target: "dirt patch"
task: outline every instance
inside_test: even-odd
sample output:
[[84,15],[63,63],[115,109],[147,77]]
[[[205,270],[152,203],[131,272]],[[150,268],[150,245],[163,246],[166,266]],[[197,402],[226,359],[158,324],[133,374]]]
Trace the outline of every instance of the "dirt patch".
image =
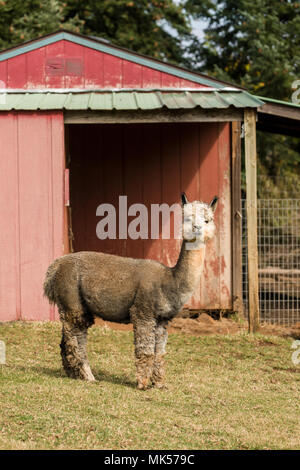
[[170,324],[169,329],[170,333],[175,332],[179,332],[196,335],[206,335],[221,334],[223,335],[234,334],[241,330],[242,326],[237,323],[237,322],[224,318],[220,320],[216,320],[211,317],[206,313],[202,313],[199,317],[195,319],[187,318],[175,318]]
[[299,374],[299,368],[289,368],[277,367],[273,367],[273,370],[281,371],[286,372],[295,373]]
[[[170,322],[168,329],[169,333],[181,333],[195,335],[195,336],[220,334],[221,335],[229,335],[248,330],[248,326],[246,321],[242,322],[237,322],[227,318],[223,318],[218,320],[214,319],[209,315],[203,312],[198,318],[194,319],[177,317]],[[300,322],[290,327],[286,327],[278,325],[262,324],[259,333],[266,335],[272,335],[286,337],[300,338]],[[133,329],[132,324],[123,324],[105,321],[99,318],[94,323],[98,325],[115,330],[128,331],[132,331]]]
[[272,335],[286,337],[291,337],[296,339],[300,339],[300,324],[299,322],[289,327],[280,325],[264,324],[261,325],[260,329],[260,333],[266,335]]
[[[170,322],[168,329],[169,333],[175,333],[179,332],[187,334],[197,335],[226,334],[233,334],[244,328],[236,322],[225,318],[221,320],[215,320],[206,313],[202,313],[198,318],[194,319],[177,317]],[[132,324],[122,324],[105,321],[101,319],[96,319],[95,323],[102,326],[116,330],[129,331],[133,330]]]
[[266,340],[257,340],[255,344],[260,347],[260,346],[264,347],[265,346],[274,346],[278,347],[278,345],[270,340],[264,341]]
[[97,325],[101,325],[102,327],[109,328],[115,330],[128,331],[132,331],[133,329],[132,324],[127,324],[111,322],[102,320],[101,318],[97,318],[95,321],[96,326]]

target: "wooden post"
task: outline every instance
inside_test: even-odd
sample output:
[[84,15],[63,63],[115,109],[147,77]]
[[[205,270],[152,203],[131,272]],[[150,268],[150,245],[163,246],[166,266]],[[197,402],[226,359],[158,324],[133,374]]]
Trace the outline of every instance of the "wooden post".
[[243,316],[242,283],[242,241],[241,190],[241,122],[233,121],[231,125],[231,186],[232,190],[231,194],[232,204],[232,281],[233,311],[239,313],[237,314]]
[[65,126],[65,160],[64,183],[64,254],[67,254],[73,251],[72,248],[72,240],[70,236],[71,218],[70,214],[71,210],[70,203],[70,198],[69,175],[70,156],[69,145],[69,126]]
[[248,284],[249,306],[249,332],[256,332],[259,328],[259,306],[258,283],[258,259],[257,236],[257,172],[256,139],[256,111],[252,109],[245,109],[244,114],[245,144],[245,159],[246,181],[246,203],[247,217],[248,259]]

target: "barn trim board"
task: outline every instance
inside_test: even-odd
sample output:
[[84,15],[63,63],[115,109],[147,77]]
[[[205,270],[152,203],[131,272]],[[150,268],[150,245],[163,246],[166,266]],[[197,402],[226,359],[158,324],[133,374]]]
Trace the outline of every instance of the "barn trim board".
[[219,110],[197,110],[188,112],[183,110],[177,111],[147,111],[116,111],[108,112],[102,111],[98,112],[90,111],[64,111],[64,118],[65,124],[109,124],[120,123],[124,124],[143,123],[176,122],[222,122],[243,121],[243,111],[236,109],[225,109],[220,116]]
[[242,316],[243,313],[242,282],[242,248],[241,244],[242,234],[241,183],[241,123],[236,121],[231,123],[231,173],[232,215],[231,214],[232,222],[232,286],[233,306],[233,310]]

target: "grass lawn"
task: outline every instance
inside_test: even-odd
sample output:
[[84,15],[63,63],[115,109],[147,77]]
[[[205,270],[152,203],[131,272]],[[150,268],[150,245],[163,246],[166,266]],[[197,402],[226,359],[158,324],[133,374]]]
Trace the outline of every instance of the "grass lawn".
[[274,336],[249,335],[244,332],[229,336],[207,336],[197,337],[181,334],[170,334],[169,339],[167,361],[167,375],[168,391],[153,389],[142,392],[135,389],[135,376],[132,331],[114,331],[102,326],[91,327],[89,334],[89,360],[98,382],[91,384],[67,378],[62,370],[59,351],[60,333],[60,323],[0,323],[0,339],[6,341],[7,353],[7,366],[0,366],[0,449],[300,449],[300,366],[292,363],[292,340]]

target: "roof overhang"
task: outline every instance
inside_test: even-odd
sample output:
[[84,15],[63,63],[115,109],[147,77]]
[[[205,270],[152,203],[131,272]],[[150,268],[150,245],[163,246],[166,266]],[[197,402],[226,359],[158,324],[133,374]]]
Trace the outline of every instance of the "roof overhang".
[[224,87],[222,90],[210,88],[201,91],[192,89],[158,89],[154,90],[138,89],[94,90],[68,90],[64,89],[56,90],[0,90],[0,111],[23,110],[112,110],[152,110],[165,108],[171,110],[203,108],[204,109],[226,109],[231,106],[235,108],[256,107],[260,106],[262,102],[245,91],[238,90]]
[[263,97],[256,97],[265,103],[258,110],[257,130],[284,135],[296,137],[300,137],[300,105]]
[[203,122],[216,121],[220,122],[233,121],[243,121],[243,108],[255,108],[261,104],[259,100],[245,91],[228,88],[217,90],[212,88],[203,90],[185,89],[167,90],[163,89],[151,90],[138,89],[98,90],[89,91],[83,90],[30,90],[25,91],[11,90],[0,90],[0,111],[46,111],[63,110],[66,123],[118,123],[183,122]]

